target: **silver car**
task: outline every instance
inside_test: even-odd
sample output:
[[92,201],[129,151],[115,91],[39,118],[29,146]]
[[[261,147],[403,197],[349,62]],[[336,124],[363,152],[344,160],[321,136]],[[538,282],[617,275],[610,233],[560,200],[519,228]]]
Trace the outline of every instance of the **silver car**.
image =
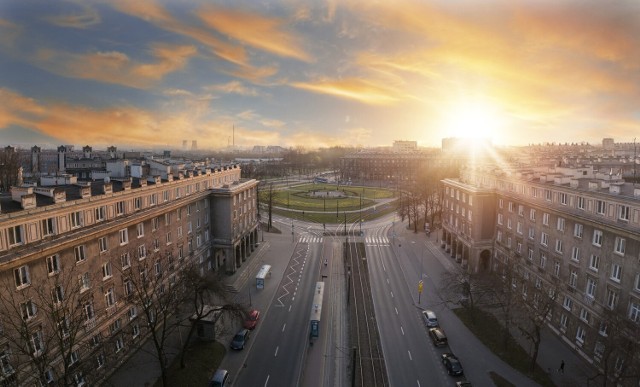
[[422,316],[426,326],[430,328],[434,327],[438,327],[439,325],[437,318],[434,312],[430,310],[425,310],[422,312]]

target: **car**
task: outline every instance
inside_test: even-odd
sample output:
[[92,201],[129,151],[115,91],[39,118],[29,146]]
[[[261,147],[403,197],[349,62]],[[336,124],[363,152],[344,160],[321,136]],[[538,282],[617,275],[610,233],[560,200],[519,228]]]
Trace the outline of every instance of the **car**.
[[427,327],[431,328],[434,327],[438,327],[439,325],[437,318],[434,312],[430,310],[425,310],[421,312],[423,319]]
[[236,334],[233,338],[230,345],[231,349],[237,350],[241,350],[244,349],[245,344],[248,339],[250,330],[245,329],[243,329],[236,333]]
[[431,338],[435,346],[439,347],[440,346],[445,346],[449,343],[448,342],[447,338],[444,332],[441,328],[437,327],[438,328],[433,328],[429,329],[429,335]]
[[209,387],[224,387],[226,384],[228,377],[229,379],[229,374],[227,370],[223,369],[219,369],[217,370],[216,370],[209,383]]
[[442,361],[448,374],[454,376],[458,376],[463,374],[463,369],[461,364],[458,358],[452,353],[443,353],[442,356]]
[[256,326],[260,317],[260,311],[256,310],[251,310],[248,314],[246,319],[245,320],[243,325],[245,329],[251,330],[255,329]]
[[471,382],[467,381],[459,381],[457,382],[456,383],[456,387],[472,387],[472,386]]

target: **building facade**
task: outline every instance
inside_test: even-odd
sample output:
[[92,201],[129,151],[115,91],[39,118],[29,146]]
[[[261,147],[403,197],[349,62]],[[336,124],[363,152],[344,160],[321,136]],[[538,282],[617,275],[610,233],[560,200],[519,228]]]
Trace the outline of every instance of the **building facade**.
[[[469,167],[463,171],[460,179],[447,179],[442,181],[444,198],[442,247],[471,271],[498,270],[506,265],[514,266],[521,275],[522,291],[546,284],[560,284],[559,293],[555,297],[557,306],[547,318],[548,326],[586,359],[597,367],[603,367],[602,359],[607,343],[607,321],[615,311],[620,311],[626,322],[640,323],[640,188],[608,174],[594,172],[591,168],[564,168],[516,169]],[[623,365],[625,359],[610,359]]]
[[[132,287],[125,274],[146,261],[150,271],[168,281],[186,265],[195,265],[203,273],[210,271],[235,272],[248,258],[257,245],[257,180],[241,179],[240,167],[230,166],[217,169],[205,168],[181,171],[175,175],[117,179],[80,183],[73,175],[50,177],[48,186],[13,187],[11,196],[0,197],[0,310],[0,385],[32,385],[52,383],[64,377],[78,385],[96,384],[124,361],[141,343],[141,329],[140,306],[131,295]],[[60,320],[55,324],[51,323],[52,315]],[[57,348],[66,348],[64,357]],[[81,323],[72,326],[70,320]]]

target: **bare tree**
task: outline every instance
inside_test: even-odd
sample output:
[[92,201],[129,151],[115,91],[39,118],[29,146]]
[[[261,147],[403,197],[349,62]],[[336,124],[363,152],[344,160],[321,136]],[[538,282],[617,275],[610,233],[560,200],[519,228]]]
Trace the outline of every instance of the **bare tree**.
[[167,386],[168,374],[168,362],[166,350],[167,340],[170,335],[178,326],[176,319],[172,318],[177,312],[184,301],[185,287],[180,270],[173,269],[174,263],[171,254],[163,254],[159,251],[144,257],[136,259],[130,268],[121,271],[122,278],[125,290],[125,295],[130,303],[141,309],[143,319],[142,332],[151,338],[154,346],[155,354],[160,369],[163,386]]
[[242,305],[233,301],[225,287],[220,276],[212,272],[200,273],[196,266],[192,265],[182,270],[182,277],[185,284],[185,298],[184,307],[187,312],[187,318],[190,328],[186,339],[184,342],[181,357],[181,368],[185,368],[185,357],[194,332],[199,323],[215,313],[223,313],[231,315],[233,319],[241,320],[245,315],[245,307]]
[[534,371],[536,366],[541,340],[541,333],[543,328],[553,312],[557,304],[556,300],[560,289],[560,279],[554,278],[549,282],[543,282],[540,278],[536,278],[535,282],[532,287],[531,282],[524,276],[521,285],[521,297],[518,297],[517,312],[514,316],[515,324],[524,337],[532,343],[532,348],[530,368],[530,372]]
[[594,356],[601,365],[602,387],[624,385],[625,380],[630,385],[638,385],[640,374],[640,326],[629,319],[622,307],[618,306],[617,308],[603,315],[599,331],[598,340],[595,345]]
[[517,290],[517,281],[520,276],[517,271],[515,263],[507,257],[505,262],[500,262],[495,271],[491,271],[481,276],[480,280],[483,284],[483,288],[487,289],[491,292],[492,303],[500,309],[499,317],[502,321],[503,331],[503,346],[506,351],[509,345],[511,335],[510,333],[512,321],[519,300],[518,298],[519,294]]
[[0,293],[0,324],[2,329],[0,338],[6,341],[12,355],[11,366],[15,372],[15,384],[22,385],[35,378],[45,386],[53,382],[60,386],[71,386],[81,382],[91,375],[95,368],[86,348],[86,343],[83,339],[94,314],[91,292],[84,288],[74,265],[61,268],[58,260],[49,263],[50,275],[39,283],[29,283],[29,273],[18,269],[14,273],[22,285],[16,291],[16,285],[5,281],[4,291]]
[[489,284],[482,280],[482,274],[470,273],[465,269],[460,266],[456,266],[454,270],[445,272],[442,274],[440,291],[446,301],[461,305],[469,310],[471,318],[473,319],[476,306],[490,295],[493,284]]

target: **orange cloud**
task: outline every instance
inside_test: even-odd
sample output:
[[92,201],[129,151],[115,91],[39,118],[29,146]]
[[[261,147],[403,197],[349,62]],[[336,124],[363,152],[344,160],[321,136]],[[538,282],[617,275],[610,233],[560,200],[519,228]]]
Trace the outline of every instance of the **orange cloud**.
[[106,83],[113,83],[136,88],[147,88],[154,84],[168,74],[183,68],[191,57],[197,53],[194,46],[184,46],[157,44],[151,47],[151,53],[157,60],[152,63],[143,63],[135,62],[125,54],[120,52],[98,52],[86,54],[79,54],[60,52],[47,49],[40,50],[36,56],[37,65],[47,70],[63,76],[74,78],[90,79]]
[[52,16],[46,17],[45,19],[54,25],[62,27],[84,29],[101,22],[101,18],[97,11],[89,5],[78,2],[76,4],[81,7],[81,11],[77,13],[71,14]]
[[291,33],[283,31],[284,21],[274,18],[267,17],[254,13],[208,6],[198,12],[198,16],[209,26],[230,37],[243,43],[279,56],[292,58],[308,62],[312,61],[311,57],[304,49],[300,40]]
[[293,87],[317,93],[331,95],[343,98],[355,100],[363,103],[377,105],[384,105],[398,102],[401,98],[396,90],[376,84],[372,81],[362,79],[352,78],[351,79],[333,80],[322,80],[315,82],[294,82],[289,85]]

